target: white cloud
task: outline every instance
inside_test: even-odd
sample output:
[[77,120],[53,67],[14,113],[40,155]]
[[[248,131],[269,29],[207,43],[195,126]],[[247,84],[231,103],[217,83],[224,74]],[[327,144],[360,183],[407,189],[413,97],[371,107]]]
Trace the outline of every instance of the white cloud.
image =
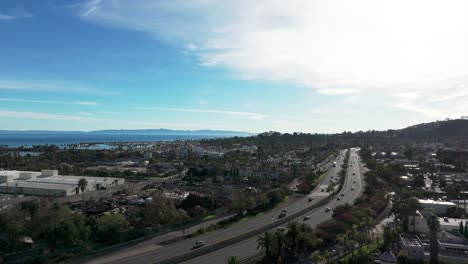
[[37,92],[47,92],[70,93],[79,93],[95,95],[114,95],[119,93],[116,91],[112,91],[94,88],[86,87],[71,81],[55,81],[33,80],[0,80],[0,90],[32,91]]
[[175,108],[170,108],[148,107],[135,107],[131,106],[133,107],[128,107],[126,108],[135,109],[147,110],[168,111],[184,112],[199,113],[220,114],[225,115],[240,116],[245,117],[251,119],[260,120],[265,119],[266,115],[259,113],[246,112],[234,111],[214,110],[204,109],[197,109]]
[[[42,120],[56,120],[73,121],[86,122],[97,123],[102,126],[116,126],[123,129],[127,128],[131,129],[140,128],[159,128],[163,127],[170,128],[186,128],[187,126],[191,127],[195,129],[210,128],[214,128],[218,129],[221,128],[211,124],[191,123],[162,123],[152,122],[130,121],[123,120],[105,119],[101,119],[97,118],[80,116],[70,115],[62,115],[46,113],[34,112],[18,111],[4,110],[0,110],[0,118],[15,118]],[[34,129],[44,129],[42,128],[36,128]]]
[[76,112],[76,114],[86,116],[93,116],[94,114],[93,113],[85,112]]
[[10,10],[10,11],[6,13],[1,13],[0,11],[0,21],[3,20],[11,20],[23,18],[31,18],[32,16],[31,14],[20,8],[15,8],[17,9]]
[[91,106],[95,106],[98,104],[95,102],[72,102],[60,101],[56,101],[36,100],[26,99],[6,98],[0,98],[0,101],[20,102],[23,103],[36,103],[55,104],[63,104],[67,105],[71,104],[76,105]]
[[[373,100],[384,105],[397,105],[402,109],[424,115],[434,116],[443,112],[441,106],[417,100],[421,98],[438,98],[441,93],[446,94],[442,99],[453,104],[457,88],[446,90],[456,83],[468,82],[468,17],[466,13],[468,2],[464,0],[414,0],[410,1],[398,0],[389,1],[381,0],[325,0],[321,1],[299,0],[286,2],[281,0],[231,1],[198,0],[194,1],[177,0],[167,1],[139,1],[137,6],[132,0],[111,1],[95,0],[81,6],[80,15],[83,19],[105,25],[140,31],[155,35],[197,56],[201,65],[208,67],[225,67],[246,79],[286,80],[310,87],[325,95],[347,95],[358,92],[375,94]],[[435,109],[428,112],[419,109]]]
[[360,92],[360,90],[356,89],[337,89],[327,88],[325,89],[318,89],[317,92],[318,92],[325,95],[344,95],[355,94]]
[[[187,112],[196,113],[220,114],[222,115],[239,116],[244,117],[249,119],[262,120],[267,116],[260,113],[247,112],[233,111],[215,110],[209,109],[198,109],[176,108],[165,108],[137,106],[103,105],[99,104],[95,102],[78,102],[56,101],[34,100],[28,99],[6,98],[0,98],[0,101],[5,101],[25,103],[33,103],[56,104],[72,105],[91,106],[95,106],[115,108],[128,109],[146,110],[167,111]],[[98,111],[101,113],[107,114],[116,112],[104,111]],[[80,112],[77,114],[84,115],[91,115],[86,112]]]

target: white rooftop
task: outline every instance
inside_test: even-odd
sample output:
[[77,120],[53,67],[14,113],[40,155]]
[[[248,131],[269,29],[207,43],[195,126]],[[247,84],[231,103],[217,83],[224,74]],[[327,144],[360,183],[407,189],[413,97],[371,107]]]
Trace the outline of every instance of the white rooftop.
[[429,199],[420,199],[418,200],[420,204],[437,204],[442,205],[455,206],[455,203],[446,201],[437,201]]

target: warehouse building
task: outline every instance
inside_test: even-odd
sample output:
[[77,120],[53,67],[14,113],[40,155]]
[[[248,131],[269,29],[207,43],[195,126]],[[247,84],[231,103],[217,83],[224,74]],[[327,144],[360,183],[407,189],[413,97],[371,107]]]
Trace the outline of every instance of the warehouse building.
[[78,185],[79,180],[85,178],[88,183],[85,192],[101,189],[123,184],[126,181],[122,178],[78,176],[67,176],[59,175],[57,170],[42,170],[41,172],[23,171],[0,171],[0,193],[7,194],[18,194],[44,196],[50,196],[59,197],[75,195],[81,192]]

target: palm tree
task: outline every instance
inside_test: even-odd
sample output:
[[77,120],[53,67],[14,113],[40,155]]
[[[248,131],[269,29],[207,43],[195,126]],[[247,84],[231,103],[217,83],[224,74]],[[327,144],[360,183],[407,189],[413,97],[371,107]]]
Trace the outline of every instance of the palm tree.
[[82,192],[82,206],[83,214],[85,214],[85,197],[84,193],[86,188],[88,184],[87,180],[85,178],[81,178],[78,183],[78,186],[79,188]]
[[432,214],[427,218],[427,222],[430,232],[430,264],[437,264],[439,263],[438,258],[438,243],[437,234],[440,229],[440,225],[438,217],[434,214]]
[[227,264],[238,264],[240,263],[238,258],[235,256],[230,256],[227,261]]
[[287,231],[286,235],[293,249],[296,249],[297,236],[299,235],[299,230],[298,226],[299,226],[297,222],[293,221],[291,222],[290,222],[286,225]]
[[417,211],[420,207],[418,199],[415,197],[413,197],[408,200],[408,204],[409,210],[412,215],[413,219],[412,223],[413,227],[413,233],[415,232],[415,228],[416,224],[415,225],[416,209]]
[[312,234],[313,230],[308,224],[304,223],[300,223],[299,225],[298,223],[298,229],[300,233]]
[[[339,234],[338,236],[337,234],[336,240],[339,246],[343,248],[344,249],[346,245],[347,240],[347,236],[344,234]],[[341,256],[341,249],[340,251],[339,250]]]
[[277,258],[281,257],[282,252],[283,248],[283,245],[285,241],[285,235],[283,231],[284,230],[279,229],[275,231],[274,235],[274,239],[276,243]]
[[271,233],[267,231],[264,234],[260,235],[257,239],[257,249],[262,248],[263,251],[264,249],[265,257],[266,261],[270,260],[271,256],[271,250],[273,241],[273,237]]
[[376,222],[373,218],[369,217],[367,217],[364,221],[364,222],[367,227],[367,238],[369,242],[371,239],[371,235],[372,231],[374,228],[376,224]]

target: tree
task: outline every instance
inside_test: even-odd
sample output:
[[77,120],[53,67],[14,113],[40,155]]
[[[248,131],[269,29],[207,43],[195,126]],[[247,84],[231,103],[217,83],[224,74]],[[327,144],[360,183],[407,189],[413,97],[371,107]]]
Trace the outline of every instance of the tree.
[[227,261],[227,264],[238,264],[240,263],[238,258],[235,256],[230,256]]
[[315,263],[317,264],[318,262],[322,257],[319,251],[317,250],[313,252],[310,256],[310,257],[314,262]]
[[81,178],[78,183],[78,186],[82,193],[82,206],[83,214],[87,213],[86,212],[85,207],[85,193],[84,193],[86,188],[88,184],[88,182],[85,178]]
[[415,225],[416,212],[420,207],[418,199],[415,197],[413,197],[408,200],[408,206],[410,213],[411,214],[413,219],[412,223],[413,227],[413,233],[415,232],[415,228],[416,224]]
[[282,253],[283,247],[284,242],[285,244],[285,240],[286,238],[284,232],[282,229],[277,229],[274,234],[274,238],[276,246],[276,252],[277,258],[280,258]]
[[39,208],[39,204],[35,201],[23,201],[25,202],[21,202],[20,206],[23,211],[28,213],[31,220],[33,219],[35,215]]
[[429,228],[430,234],[430,264],[437,264],[439,263],[438,258],[438,245],[437,234],[440,229],[440,225],[438,217],[434,214],[431,214],[427,219],[427,223]]
[[468,238],[468,222],[465,222],[464,233],[463,231],[464,236]]
[[297,239],[298,234],[299,236],[299,226],[297,222],[294,221],[287,223],[286,228],[287,229],[286,236],[287,238],[289,243],[293,249],[296,249]]
[[371,234],[373,229],[374,229],[376,222],[373,218],[369,217],[367,217],[364,221],[364,223],[367,227],[366,234],[367,232],[367,238],[369,242],[371,239]]
[[273,237],[271,233],[267,231],[261,235],[257,238],[257,249],[262,248],[260,249],[264,250],[265,255],[265,259],[268,261],[270,260],[272,255],[271,252],[272,247],[273,243]]
[[76,218],[78,219],[69,219],[62,221],[58,223],[53,223],[49,224],[42,234],[40,234],[41,241],[45,243],[51,251],[70,247],[75,246],[85,245],[89,240],[90,235],[91,231],[90,227],[85,224],[84,219]]
[[[339,234],[338,236],[337,234],[336,240],[338,244],[340,246],[340,250],[342,248],[343,250],[346,246],[347,240],[347,236],[344,234]],[[340,253],[341,255],[341,250]]]
[[122,238],[123,232],[125,225],[125,219],[123,215],[119,214],[108,214],[100,217],[97,223],[97,237],[100,242],[114,242],[118,241]]
[[409,259],[408,252],[404,250],[401,250],[398,255],[397,258],[397,263],[400,264],[409,264]]

